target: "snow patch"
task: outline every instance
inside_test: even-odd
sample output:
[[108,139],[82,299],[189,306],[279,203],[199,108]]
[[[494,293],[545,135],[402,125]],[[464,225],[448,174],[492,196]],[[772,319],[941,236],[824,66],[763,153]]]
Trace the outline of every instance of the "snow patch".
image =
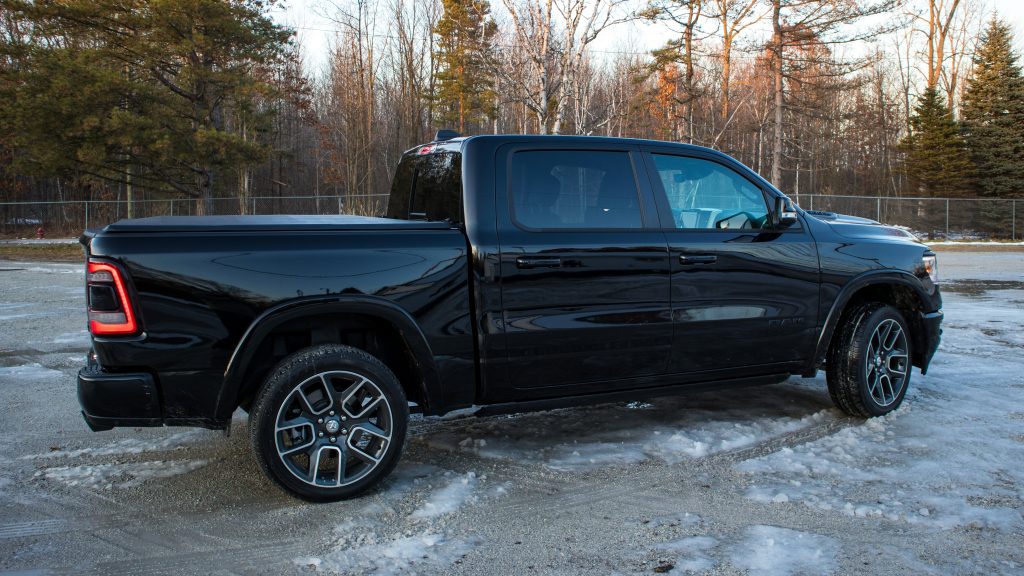
[[330,573],[353,574],[372,574],[384,576],[421,573],[437,573],[452,565],[467,554],[477,544],[472,541],[457,539],[449,539],[437,534],[423,534],[404,537],[380,543],[369,544],[351,549],[340,549],[322,557],[311,557],[297,558],[293,561],[296,565]]
[[91,343],[91,338],[88,330],[79,330],[81,331],[65,333],[58,336],[53,340],[53,344],[78,344],[87,346]]
[[52,481],[60,482],[70,487],[79,487],[97,489],[119,489],[137,486],[149,480],[167,478],[189,473],[208,464],[206,460],[194,461],[155,461],[135,463],[124,463],[54,467],[39,471],[36,475]]
[[[888,415],[851,425],[823,438],[739,463],[735,468],[753,478],[746,497],[767,504],[789,501],[850,516],[929,525],[946,530],[963,526],[1013,531],[1024,528],[1024,466],[1024,444],[1018,440],[1024,432],[1024,421],[1012,416],[1024,403],[1024,378],[1021,373],[1019,336],[1012,335],[1024,321],[1024,309],[998,304],[987,297],[967,298],[955,294],[946,296],[946,315],[942,346],[925,377],[914,373],[903,407]],[[1003,290],[1002,299],[1013,293],[1024,297],[1023,291]]]
[[428,519],[454,512],[466,503],[477,500],[473,494],[477,484],[477,477],[473,471],[452,480],[448,485],[432,493],[423,505],[409,516],[416,519]]
[[10,367],[0,367],[0,377],[35,379],[54,378],[58,377],[63,378],[64,374],[60,371],[51,369],[43,366],[37,363]]
[[[786,383],[788,390],[753,410],[734,392],[719,392],[714,399],[695,400],[688,397],[667,397],[648,404],[635,402],[536,413],[469,422],[457,429],[449,430],[442,420],[424,418],[420,437],[431,446],[448,450],[470,452],[483,457],[542,465],[552,470],[568,472],[615,466],[627,466],[654,459],[671,464],[752,446],[768,439],[810,427],[834,418],[834,410],[821,410],[808,415],[799,404],[783,400],[789,392],[808,393],[800,384]],[[702,401],[705,405],[692,405]]]
[[137,454],[149,452],[168,451],[184,447],[197,441],[210,434],[204,430],[194,430],[172,434],[164,438],[145,440],[130,438],[117,441],[104,446],[83,448],[71,450],[60,449],[41,454],[27,455],[20,457],[24,459],[43,459],[89,457],[99,457],[113,455]]
[[772,526],[756,525],[747,528],[744,540],[732,547],[729,561],[736,566],[762,576],[785,576],[793,574],[808,575],[825,575],[834,573],[838,568],[836,558],[839,551],[839,545],[834,539],[820,535]]
[[655,546],[655,550],[661,553],[675,556],[673,571],[690,572],[707,572],[714,568],[715,563],[709,555],[710,551],[716,547],[718,543],[716,539],[704,536],[683,538],[679,540],[662,543]]

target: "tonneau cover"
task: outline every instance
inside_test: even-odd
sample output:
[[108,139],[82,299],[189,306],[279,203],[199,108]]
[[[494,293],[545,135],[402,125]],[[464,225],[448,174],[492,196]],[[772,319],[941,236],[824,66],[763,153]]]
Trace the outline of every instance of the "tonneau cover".
[[107,233],[172,232],[241,231],[342,230],[378,230],[383,229],[396,230],[451,229],[455,226],[447,222],[435,222],[415,221],[348,215],[256,215],[252,216],[166,216],[121,220],[107,226],[103,231]]

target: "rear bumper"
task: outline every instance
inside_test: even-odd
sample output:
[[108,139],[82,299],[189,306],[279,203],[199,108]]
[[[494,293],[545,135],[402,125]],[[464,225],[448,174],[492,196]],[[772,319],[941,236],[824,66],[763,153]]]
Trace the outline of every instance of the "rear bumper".
[[94,431],[108,430],[116,426],[162,426],[162,421],[159,399],[155,382],[150,374],[143,373],[123,374],[107,373],[94,366],[87,366],[78,372],[78,396],[84,418],[88,426]]
[[922,313],[921,320],[924,331],[923,353],[921,367],[922,374],[926,374],[929,365],[940,343],[942,331],[941,324],[943,317],[943,312],[940,310],[930,313]]

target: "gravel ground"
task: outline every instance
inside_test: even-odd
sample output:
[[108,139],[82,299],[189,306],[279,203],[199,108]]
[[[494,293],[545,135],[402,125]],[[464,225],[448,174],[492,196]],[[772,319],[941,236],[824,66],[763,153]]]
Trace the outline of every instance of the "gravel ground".
[[248,574],[337,573],[554,574],[1024,574],[1024,383],[1019,326],[1024,319],[1024,260],[1019,253],[941,253],[947,316],[943,345],[927,377],[915,372],[905,406],[891,416],[866,422],[846,417],[832,407],[822,378],[793,379],[775,386],[502,417],[415,418],[406,455],[384,487],[354,501],[314,506],[283,495],[259,474],[248,449],[245,414],[236,413],[232,434],[177,428],[89,431],[79,416],[74,376],[87,350],[80,265],[0,262],[0,574]]

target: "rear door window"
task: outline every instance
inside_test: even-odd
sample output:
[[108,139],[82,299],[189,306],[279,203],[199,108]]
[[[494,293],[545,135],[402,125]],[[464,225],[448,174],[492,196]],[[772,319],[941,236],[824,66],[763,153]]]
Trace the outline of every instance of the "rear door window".
[[512,157],[510,169],[510,193],[514,220],[523,227],[534,229],[626,229],[642,227],[642,216],[637,185],[629,153],[622,151],[590,150],[531,150],[515,152]]

